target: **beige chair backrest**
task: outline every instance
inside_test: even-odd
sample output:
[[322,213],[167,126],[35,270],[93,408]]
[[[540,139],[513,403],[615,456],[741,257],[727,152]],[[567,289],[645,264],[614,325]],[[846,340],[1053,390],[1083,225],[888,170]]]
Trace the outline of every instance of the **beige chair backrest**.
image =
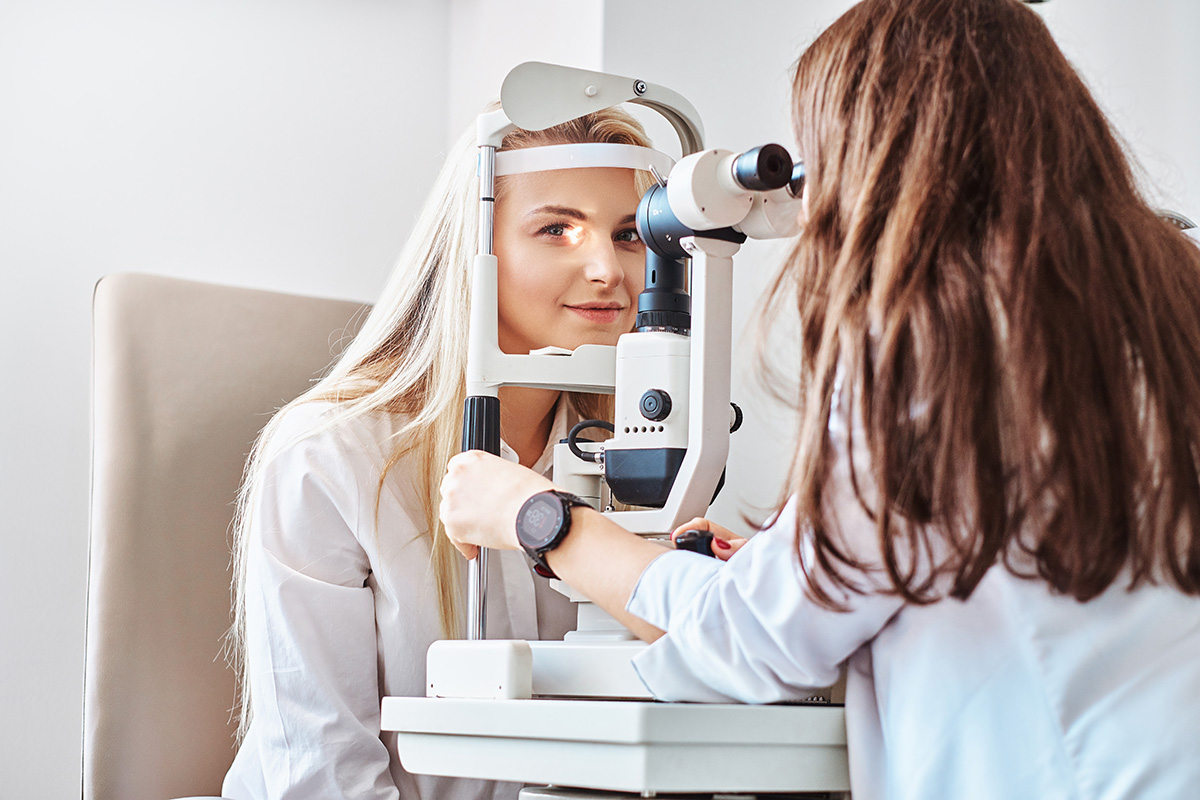
[[231,623],[230,529],[236,493],[252,442],[273,411],[308,388],[342,348],[364,315],[361,304],[132,274],[116,274],[99,281],[94,296],[92,474],[83,754],[83,800],[155,800],[186,795],[217,794],[234,753],[234,676],[222,657],[223,637]]

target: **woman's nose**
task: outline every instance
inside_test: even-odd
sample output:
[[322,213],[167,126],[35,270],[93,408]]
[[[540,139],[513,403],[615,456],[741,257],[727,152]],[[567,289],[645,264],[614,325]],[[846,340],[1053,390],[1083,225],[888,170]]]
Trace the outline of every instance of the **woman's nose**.
[[624,280],[625,272],[614,244],[610,241],[605,240],[595,243],[587,249],[585,256],[585,275],[588,281],[600,283],[607,287],[614,287],[618,285]]

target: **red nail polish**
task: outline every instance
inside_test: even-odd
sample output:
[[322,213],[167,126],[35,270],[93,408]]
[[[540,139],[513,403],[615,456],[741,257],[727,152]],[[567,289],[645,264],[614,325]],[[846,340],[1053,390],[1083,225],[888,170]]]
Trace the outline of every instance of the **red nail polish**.
[[731,544],[727,541],[714,537],[713,542],[714,546],[724,550],[727,550],[731,548]]

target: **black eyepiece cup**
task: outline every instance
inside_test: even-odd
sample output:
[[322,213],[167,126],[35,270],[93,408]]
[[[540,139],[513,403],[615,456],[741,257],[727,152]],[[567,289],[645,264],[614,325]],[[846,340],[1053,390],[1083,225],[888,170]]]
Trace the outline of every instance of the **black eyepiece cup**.
[[792,177],[792,158],[784,147],[770,142],[747,151],[735,159],[733,167],[733,176],[738,185],[749,191],[767,191],[777,189],[787,185]]
[[801,161],[796,161],[792,169],[791,179],[788,184],[789,195],[797,199],[802,198],[806,182],[806,172],[804,163]]

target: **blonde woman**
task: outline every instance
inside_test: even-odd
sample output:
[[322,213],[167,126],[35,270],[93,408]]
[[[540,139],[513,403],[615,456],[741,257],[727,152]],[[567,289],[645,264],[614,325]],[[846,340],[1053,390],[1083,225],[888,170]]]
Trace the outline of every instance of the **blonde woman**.
[[[516,796],[516,785],[409,775],[399,763],[393,735],[380,732],[380,699],[386,695],[424,695],[424,657],[430,642],[461,633],[466,572],[446,539],[438,534],[439,485],[448,460],[459,448],[465,387],[469,269],[476,250],[478,194],[473,130],[453,150],[399,263],[365,325],[328,376],[279,412],[263,430],[248,465],[236,529],[236,619],[233,642],[242,677],[241,747],[223,785],[223,795],[239,800],[263,798],[425,798],[439,800]],[[648,178],[634,169],[594,167],[521,174],[497,178],[494,249],[498,259],[499,343],[503,351],[518,354],[549,345],[570,348],[586,343],[611,344],[632,327],[644,273],[644,253],[632,216]],[[610,416],[597,396],[563,396],[551,390],[501,389],[503,456],[543,474],[551,464],[548,442],[558,441],[577,417]],[[489,634],[495,637],[559,638],[575,624],[571,605],[534,577],[525,559],[509,552],[490,567]],[[649,146],[642,127],[623,111],[607,110],[540,132],[515,131],[506,136],[500,150],[588,142]]]

